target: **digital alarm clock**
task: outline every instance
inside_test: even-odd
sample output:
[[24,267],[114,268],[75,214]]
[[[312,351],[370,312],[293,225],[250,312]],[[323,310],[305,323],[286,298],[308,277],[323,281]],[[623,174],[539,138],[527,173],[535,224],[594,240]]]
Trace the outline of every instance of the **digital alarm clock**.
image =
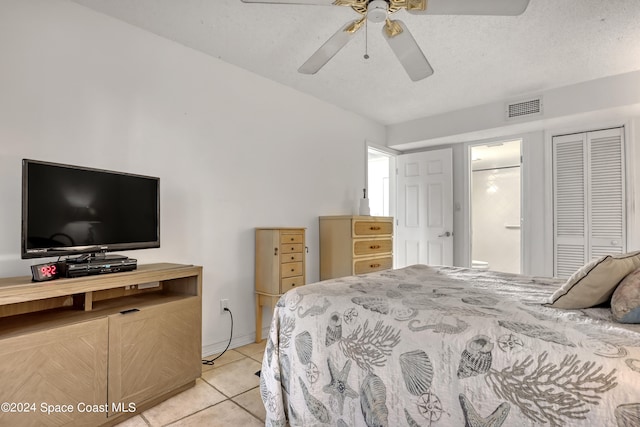
[[36,282],[40,282],[45,281],[56,279],[60,276],[59,266],[57,262],[50,262],[31,266],[32,276],[32,281]]

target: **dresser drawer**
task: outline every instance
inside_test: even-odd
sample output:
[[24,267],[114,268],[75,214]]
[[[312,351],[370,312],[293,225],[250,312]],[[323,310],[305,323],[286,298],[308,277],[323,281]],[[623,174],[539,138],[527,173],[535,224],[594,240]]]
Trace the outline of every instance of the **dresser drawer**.
[[281,262],[284,263],[294,262],[303,261],[303,253],[301,252],[297,252],[295,253],[283,253],[281,256]]
[[353,229],[354,237],[368,236],[381,235],[391,235],[393,232],[393,223],[391,222],[358,220],[354,220]]
[[303,243],[303,234],[299,233],[282,233],[280,236],[280,241],[281,245],[282,245],[290,243]]
[[393,244],[391,239],[373,239],[369,240],[354,240],[354,245],[353,252],[354,256],[377,255],[375,254],[391,253]]
[[386,269],[392,268],[393,263],[392,256],[387,257],[376,258],[365,260],[358,261],[354,262],[354,273],[355,275],[368,273]]
[[295,253],[302,253],[303,251],[303,245],[301,244],[294,243],[290,244],[281,244],[280,246],[280,250],[282,254]]
[[283,278],[281,281],[280,293],[284,293],[296,287],[303,286],[304,284],[304,277],[302,276],[294,276],[296,277]]
[[303,272],[303,262],[292,262],[288,263],[281,263],[281,278],[286,278],[296,276],[301,276]]

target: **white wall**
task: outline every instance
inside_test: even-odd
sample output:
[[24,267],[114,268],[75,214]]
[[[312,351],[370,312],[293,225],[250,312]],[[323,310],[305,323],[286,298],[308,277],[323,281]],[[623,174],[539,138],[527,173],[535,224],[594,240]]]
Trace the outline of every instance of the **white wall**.
[[398,150],[414,150],[429,146],[489,139],[506,135],[526,133],[544,129],[560,128],[582,123],[616,117],[640,115],[640,70],[632,72],[598,79],[536,93],[514,96],[515,100],[530,99],[534,97],[541,97],[543,114],[509,120],[505,119],[505,104],[514,100],[507,100],[477,106],[387,126],[387,145]]
[[470,266],[469,187],[469,145],[490,143],[521,138],[523,155],[522,174],[522,273],[550,277],[553,273],[553,234],[551,188],[551,137],[555,135],[624,126],[627,161],[627,249],[632,250],[640,249],[640,211],[637,207],[640,202],[640,175],[635,171],[640,163],[640,71],[555,89],[542,93],[545,114],[508,123],[504,119],[504,103],[494,103],[416,120],[387,127],[389,147],[398,150],[416,151],[451,146],[453,151],[454,191],[454,265]]
[[[229,299],[235,322],[234,346],[250,342],[254,339],[254,226],[307,226],[308,263],[307,272],[309,282],[319,280],[317,216],[352,213],[364,184],[365,140],[384,145],[385,129],[380,125],[200,53],[63,0],[1,0],[0,5],[0,173],[0,276],[29,275],[29,265],[43,260],[20,261],[21,158],[29,158],[157,176],[161,177],[161,248],[128,252],[141,263],[170,262],[195,264],[204,266],[203,314],[203,346],[206,354],[225,348],[230,326],[226,315],[219,315],[219,299]],[[264,321],[267,327],[271,313],[267,311]]]

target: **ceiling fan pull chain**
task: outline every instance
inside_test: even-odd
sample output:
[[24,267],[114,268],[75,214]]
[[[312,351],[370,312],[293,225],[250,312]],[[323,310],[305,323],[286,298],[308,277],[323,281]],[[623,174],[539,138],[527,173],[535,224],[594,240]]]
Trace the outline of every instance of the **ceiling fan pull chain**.
[[365,19],[365,51],[364,58],[365,60],[369,59],[368,50],[368,25],[367,21],[369,21]]

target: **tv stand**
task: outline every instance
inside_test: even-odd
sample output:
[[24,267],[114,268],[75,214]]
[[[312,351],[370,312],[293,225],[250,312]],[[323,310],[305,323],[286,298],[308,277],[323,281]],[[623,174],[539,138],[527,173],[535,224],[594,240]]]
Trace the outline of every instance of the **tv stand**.
[[[59,279],[52,282],[31,283],[31,276],[0,278],[0,377],[4,381],[0,391],[0,402],[16,402],[20,411],[0,411],[0,425],[95,426],[110,426],[136,415],[172,396],[193,386],[201,374],[202,266],[161,263],[141,265],[134,271],[113,274]],[[41,404],[52,405],[51,413],[42,410]]]

